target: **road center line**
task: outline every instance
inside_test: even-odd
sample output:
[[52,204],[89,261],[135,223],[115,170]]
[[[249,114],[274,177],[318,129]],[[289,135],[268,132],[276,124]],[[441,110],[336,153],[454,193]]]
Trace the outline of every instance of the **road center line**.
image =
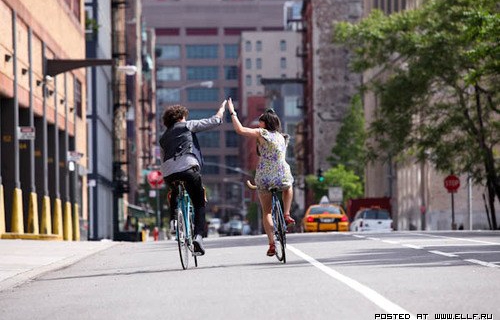
[[409,314],[411,319],[416,319],[415,315],[414,315],[381,295],[372,289],[328,267],[296,248],[287,244],[287,248],[295,254],[308,262],[325,273],[338,281],[343,283],[364,296],[369,300],[387,312],[393,314],[399,313],[400,314]]
[[429,234],[415,233],[417,235],[428,237],[442,238],[449,239],[464,241],[474,242],[483,244],[496,245],[500,245],[500,243],[491,242],[487,241],[478,240],[463,238],[446,236],[434,235]]

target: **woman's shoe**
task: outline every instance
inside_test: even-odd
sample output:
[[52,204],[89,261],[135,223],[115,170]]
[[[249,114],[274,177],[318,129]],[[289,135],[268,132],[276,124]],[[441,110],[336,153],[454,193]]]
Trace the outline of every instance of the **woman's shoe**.
[[267,256],[274,256],[276,254],[275,245],[276,244],[269,244],[269,248],[267,252]]
[[286,215],[285,217],[285,221],[288,228],[289,227],[294,226],[296,222],[295,221],[290,215]]

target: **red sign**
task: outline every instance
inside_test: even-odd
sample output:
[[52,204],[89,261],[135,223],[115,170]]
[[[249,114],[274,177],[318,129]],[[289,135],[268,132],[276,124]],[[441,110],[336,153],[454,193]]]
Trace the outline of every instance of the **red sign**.
[[449,193],[453,193],[457,192],[457,191],[460,186],[460,181],[458,177],[454,175],[448,175],[444,180],[444,185],[446,189],[447,189]]
[[149,183],[152,188],[159,188],[163,185],[164,181],[163,177],[161,172],[157,170],[152,170],[154,171],[149,172],[147,176],[148,183]]

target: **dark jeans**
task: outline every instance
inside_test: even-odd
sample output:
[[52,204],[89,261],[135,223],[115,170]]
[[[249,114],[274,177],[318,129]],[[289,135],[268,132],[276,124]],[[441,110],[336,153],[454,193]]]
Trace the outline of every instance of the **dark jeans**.
[[201,175],[198,168],[196,167],[179,173],[175,173],[165,178],[166,183],[169,185],[172,192],[170,199],[170,205],[171,219],[175,214],[175,210],[177,207],[177,201],[178,189],[172,185],[174,181],[185,181],[185,187],[190,197],[194,207],[194,231],[195,235],[203,235],[206,223],[205,212],[205,198]]

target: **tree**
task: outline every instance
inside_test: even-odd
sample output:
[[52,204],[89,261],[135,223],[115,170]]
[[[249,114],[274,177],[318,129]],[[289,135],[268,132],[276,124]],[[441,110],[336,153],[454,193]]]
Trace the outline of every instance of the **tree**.
[[365,88],[375,93],[379,103],[374,120],[370,125],[368,133],[374,139],[369,148],[370,156],[380,156],[376,148],[384,150],[386,155],[409,155],[421,160],[430,160],[437,169],[445,173],[469,173],[476,183],[487,185],[493,228],[498,228],[495,215],[494,202],[496,196],[500,200],[500,161],[499,157],[500,127],[499,88],[500,52],[499,38],[500,30],[500,18],[497,0],[429,0],[417,9],[387,16],[376,10],[358,24],[341,23],[335,24],[334,41],[345,44],[353,50],[352,68],[359,72],[375,69],[381,75],[368,81]]
[[363,180],[364,180],[364,171],[366,163],[366,152],[365,143],[366,137],[364,113],[360,95],[358,94],[352,98],[351,104],[343,121],[336,139],[336,143],[332,150],[332,154],[328,159],[332,166],[336,166],[340,164],[344,165],[346,169],[351,170]]
[[349,170],[343,165],[339,165],[329,169],[323,173],[324,180],[319,182],[316,175],[308,175],[306,178],[306,182],[312,189],[314,193],[315,202],[319,202],[322,196],[328,195],[328,188],[335,186],[342,187],[344,201],[350,199],[359,197],[363,195],[363,184],[359,176],[356,175],[353,171]]

